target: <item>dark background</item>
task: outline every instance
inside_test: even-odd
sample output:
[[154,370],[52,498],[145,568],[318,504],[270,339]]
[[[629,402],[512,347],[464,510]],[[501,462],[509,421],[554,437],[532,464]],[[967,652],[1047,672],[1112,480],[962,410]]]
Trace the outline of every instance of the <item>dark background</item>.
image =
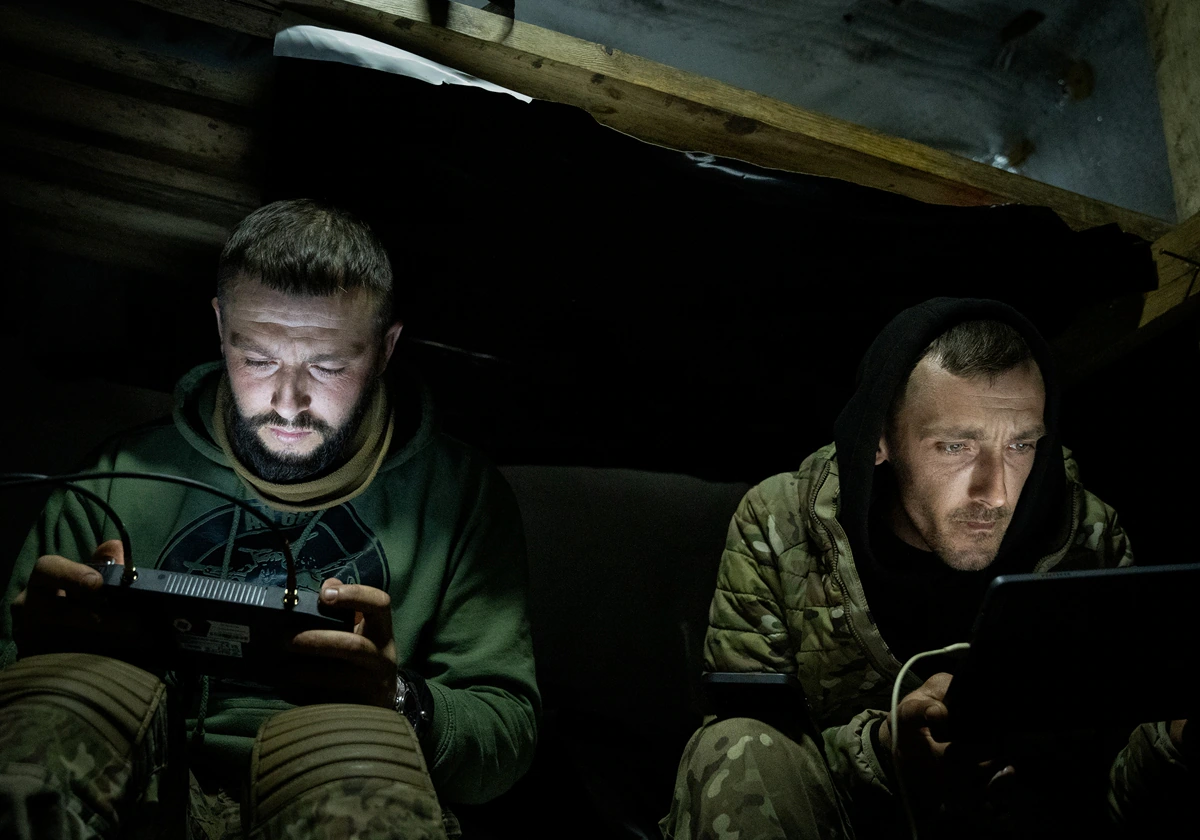
[[[1155,272],[1147,244],[1112,227],[1074,233],[1045,208],[941,208],[827,179],[789,175],[651,146],[599,126],[578,109],[460,88],[440,87],[333,64],[280,60],[265,160],[266,200],[307,195],[343,204],[366,218],[389,247],[396,273],[397,312],[406,325],[399,353],[431,387],[445,428],[505,464],[618,467],[748,484],[791,468],[832,437],[832,422],[852,390],[858,358],[882,325],[903,307],[938,294],[998,298],[1024,311],[1052,341],[1088,308],[1154,288]],[[8,287],[3,348],[15,387],[2,412],[3,469],[68,470],[109,432],[167,409],[174,381],[186,370],[219,354],[210,301],[215,285],[216,253],[165,276],[149,276],[31,248],[7,235]],[[1191,478],[1197,465],[1191,397],[1197,372],[1197,325],[1191,320],[1085,378],[1072,378],[1065,397],[1064,441],[1077,452],[1087,486],[1120,511],[1141,563],[1190,561]],[[627,764],[611,729],[578,715],[550,679],[545,701],[570,737],[543,739],[543,753],[574,753],[576,767]],[[664,813],[674,761],[695,720],[676,717],[643,757],[644,816]],[[11,558],[41,504],[33,495],[5,499],[0,549]],[[541,758],[531,777],[543,786],[563,783]],[[717,558],[696,570],[707,592]],[[626,694],[637,686],[601,687]]]
[[[330,63],[280,60],[265,170],[268,200],[305,195],[336,201],[368,219],[389,247],[396,270],[396,310],[406,325],[400,354],[417,366],[436,395],[443,424],[502,463],[616,466],[684,473],[719,481],[753,481],[795,465],[832,436],[832,421],[852,390],[858,358],[879,328],[901,308],[934,295],[988,296],[1009,302],[1027,314],[1052,341],[1085,309],[1153,287],[1156,275],[1147,244],[1110,226],[1075,234],[1042,207],[955,208],[935,206],[829,179],[791,175],[654,147],[599,126],[582,110],[463,88],[433,85]],[[189,367],[218,356],[211,310],[216,254],[160,278],[35,250],[9,240],[9,284],[5,342],[25,394],[5,412],[15,459],[27,462],[30,448],[57,449],[34,429],[21,433],[22,404],[39,403],[38,387],[92,379],[166,392]],[[1145,490],[1171,487],[1196,458],[1185,436],[1197,352],[1195,324],[1189,323],[1068,388],[1064,439],[1079,455],[1086,481],[1126,516],[1146,559],[1168,559],[1178,548],[1171,526],[1191,507],[1181,495]]]

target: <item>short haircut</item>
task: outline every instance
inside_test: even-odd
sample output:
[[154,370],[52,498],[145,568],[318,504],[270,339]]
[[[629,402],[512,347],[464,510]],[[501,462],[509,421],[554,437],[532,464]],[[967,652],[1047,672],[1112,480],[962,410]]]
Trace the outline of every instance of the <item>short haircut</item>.
[[969,320],[957,324],[936,337],[925,349],[914,363],[904,384],[894,396],[888,413],[887,428],[891,429],[907,394],[912,372],[921,361],[928,357],[954,376],[965,378],[985,377],[992,381],[998,375],[1029,365],[1040,372],[1031,348],[1018,330],[1008,323],[996,320]]
[[953,375],[964,378],[984,376],[991,378],[1019,367],[1035,362],[1032,351],[1019,331],[1009,324],[995,320],[973,320],[959,323],[937,337],[927,347],[918,360],[930,357]]
[[391,322],[393,275],[386,251],[367,225],[346,211],[314,200],[294,199],[268,204],[249,214],[235,227],[222,251],[219,262],[217,295],[220,306],[224,308],[230,290],[239,278],[254,279],[274,290],[297,296],[329,296],[358,288],[366,289],[377,299],[376,326],[380,335]]

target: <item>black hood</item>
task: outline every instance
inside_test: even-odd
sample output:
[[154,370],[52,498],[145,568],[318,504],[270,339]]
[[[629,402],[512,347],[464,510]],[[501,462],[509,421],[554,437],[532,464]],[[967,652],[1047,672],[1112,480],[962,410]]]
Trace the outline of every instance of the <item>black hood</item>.
[[1037,448],[1034,462],[996,560],[989,568],[991,578],[1001,571],[1030,571],[1059,529],[1066,484],[1060,433],[1061,388],[1051,348],[1029,320],[1007,304],[985,299],[934,298],[903,311],[886,326],[871,345],[860,364],[856,391],[834,423],[841,488],[838,518],[846,532],[859,563],[870,558],[869,516],[876,476],[875,457],[889,408],[898,390],[903,387],[925,348],[937,337],[958,323],[970,320],[997,320],[1011,325],[1024,337],[1041,371],[1046,393],[1044,422],[1047,431]]

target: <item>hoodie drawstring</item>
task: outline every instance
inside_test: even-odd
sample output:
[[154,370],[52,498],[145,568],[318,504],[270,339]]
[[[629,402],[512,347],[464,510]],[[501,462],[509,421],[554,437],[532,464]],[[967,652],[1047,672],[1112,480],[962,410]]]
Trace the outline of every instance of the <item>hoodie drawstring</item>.
[[206,675],[201,677],[201,692],[196,725],[193,731],[191,742],[193,748],[198,748],[203,745],[205,733],[205,722],[209,698],[209,694],[210,684],[209,677]]
[[304,529],[298,539],[293,542],[292,547],[294,557],[298,556],[318,523],[326,510],[322,509],[315,512],[306,524]]
[[[207,714],[210,691],[210,678],[206,675],[201,677],[200,691],[201,691],[196,724],[193,731],[191,740],[193,747],[198,747],[203,744],[205,732],[205,721]],[[233,553],[241,517],[241,508],[234,506],[231,525],[227,538],[220,577],[223,580],[228,578]]]
[[228,535],[224,553],[221,573],[220,578],[223,580],[228,578],[233,551],[242,513],[241,508],[235,506],[233,510],[231,527]]

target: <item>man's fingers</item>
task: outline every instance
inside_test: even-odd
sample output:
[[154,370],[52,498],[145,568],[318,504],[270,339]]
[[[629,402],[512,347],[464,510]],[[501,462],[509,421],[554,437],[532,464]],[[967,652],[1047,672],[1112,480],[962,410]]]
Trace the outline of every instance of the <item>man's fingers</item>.
[[936,756],[941,756],[949,744],[945,734],[945,729],[948,719],[948,711],[944,704],[932,699],[927,695],[915,692],[904,699],[897,710],[899,735],[899,745],[902,752],[915,753],[926,751]]
[[916,730],[933,725],[943,724],[948,718],[948,710],[944,704],[927,696],[915,692],[904,699],[900,704],[897,710],[898,717],[906,729]]
[[122,542],[118,539],[113,539],[101,543],[94,551],[91,558],[91,562],[99,564],[110,562],[124,566],[124,552]]
[[928,729],[931,738],[937,742],[944,743],[949,741],[948,730],[949,713],[947,708],[942,702],[931,702],[923,709],[924,724]]
[[393,638],[390,608],[390,596],[384,591],[374,587],[358,584],[343,584],[336,579],[329,579],[321,585],[321,598],[324,603],[337,606],[361,614],[363,621],[362,634],[368,637],[377,645],[381,647]]
[[44,555],[38,559],[28,581],[27,590],[33,594],[53,596],[61,593],[70,594],[99,588],[103,582],[100,574],[87,566],[57,555]]
[[[349,665],[368,672],[380,668],[380,663],[388,659],[387,653],[381,650],[366,636],[335,630],[310,630],[299,634],[291,641],[290,648],[293,653],[334,661],[314,666],[314,670],[329,679],[328,668]],[[394,670],[394,663],[389,667]]]
[[81,640],[95,641],[107,637],[126,636],[132,639],[138,638],[136,616],[110,614],[106,611],[96,612],[83,595],[104,585],[100,573],[87,565],[56,555],[45,555],[37,559],[25,589],[14,600],[12,612],[14,637],[23,653],[29,654],[78,649]]
[[897,708],[902,741],[937,740],[936,735],[945,733],[945,727],[949,717],[949,712],[943,701],[952,677],[946,673],[938,673],[930,677],[921,687],[905,696]]
[[358,584],[342,584],[334,578],[322,584],[321,597],[324,602],[351,610],[363,612],[385,610],[390,609],[390,597],[386,592],[374,587]]
[[952,675],[944,672],[940,672],[930,676],[916,693],[924,694],[933,700],[940,701],[944,700],[952,679]]
[[381,653],[378,648],[368,637],[339,630],[309,630],[298,634],[291,640],[291,647],[295,652],[337,659],[377,656]]
[[902,700],[897,713],[906,718],[916,718],[941,721],[946,719],[947,709],[943,702],[952,678],[949,673],[937,673],[930,677],[917,689],[906,695]]
[[[83,563],[79,563],[58,555],[42,555],[36,562],[27,584],[27,591],[39,596],[71,595],[84,591],[98,589],[102,584],[100,573]],[[112,562],[123,565],[123,550],[119,540],[109,540],[99,545],[92,554],[90,562],[97,563]],[[17,603],[25,603],[26,597],[24,592],[17,598]]]

